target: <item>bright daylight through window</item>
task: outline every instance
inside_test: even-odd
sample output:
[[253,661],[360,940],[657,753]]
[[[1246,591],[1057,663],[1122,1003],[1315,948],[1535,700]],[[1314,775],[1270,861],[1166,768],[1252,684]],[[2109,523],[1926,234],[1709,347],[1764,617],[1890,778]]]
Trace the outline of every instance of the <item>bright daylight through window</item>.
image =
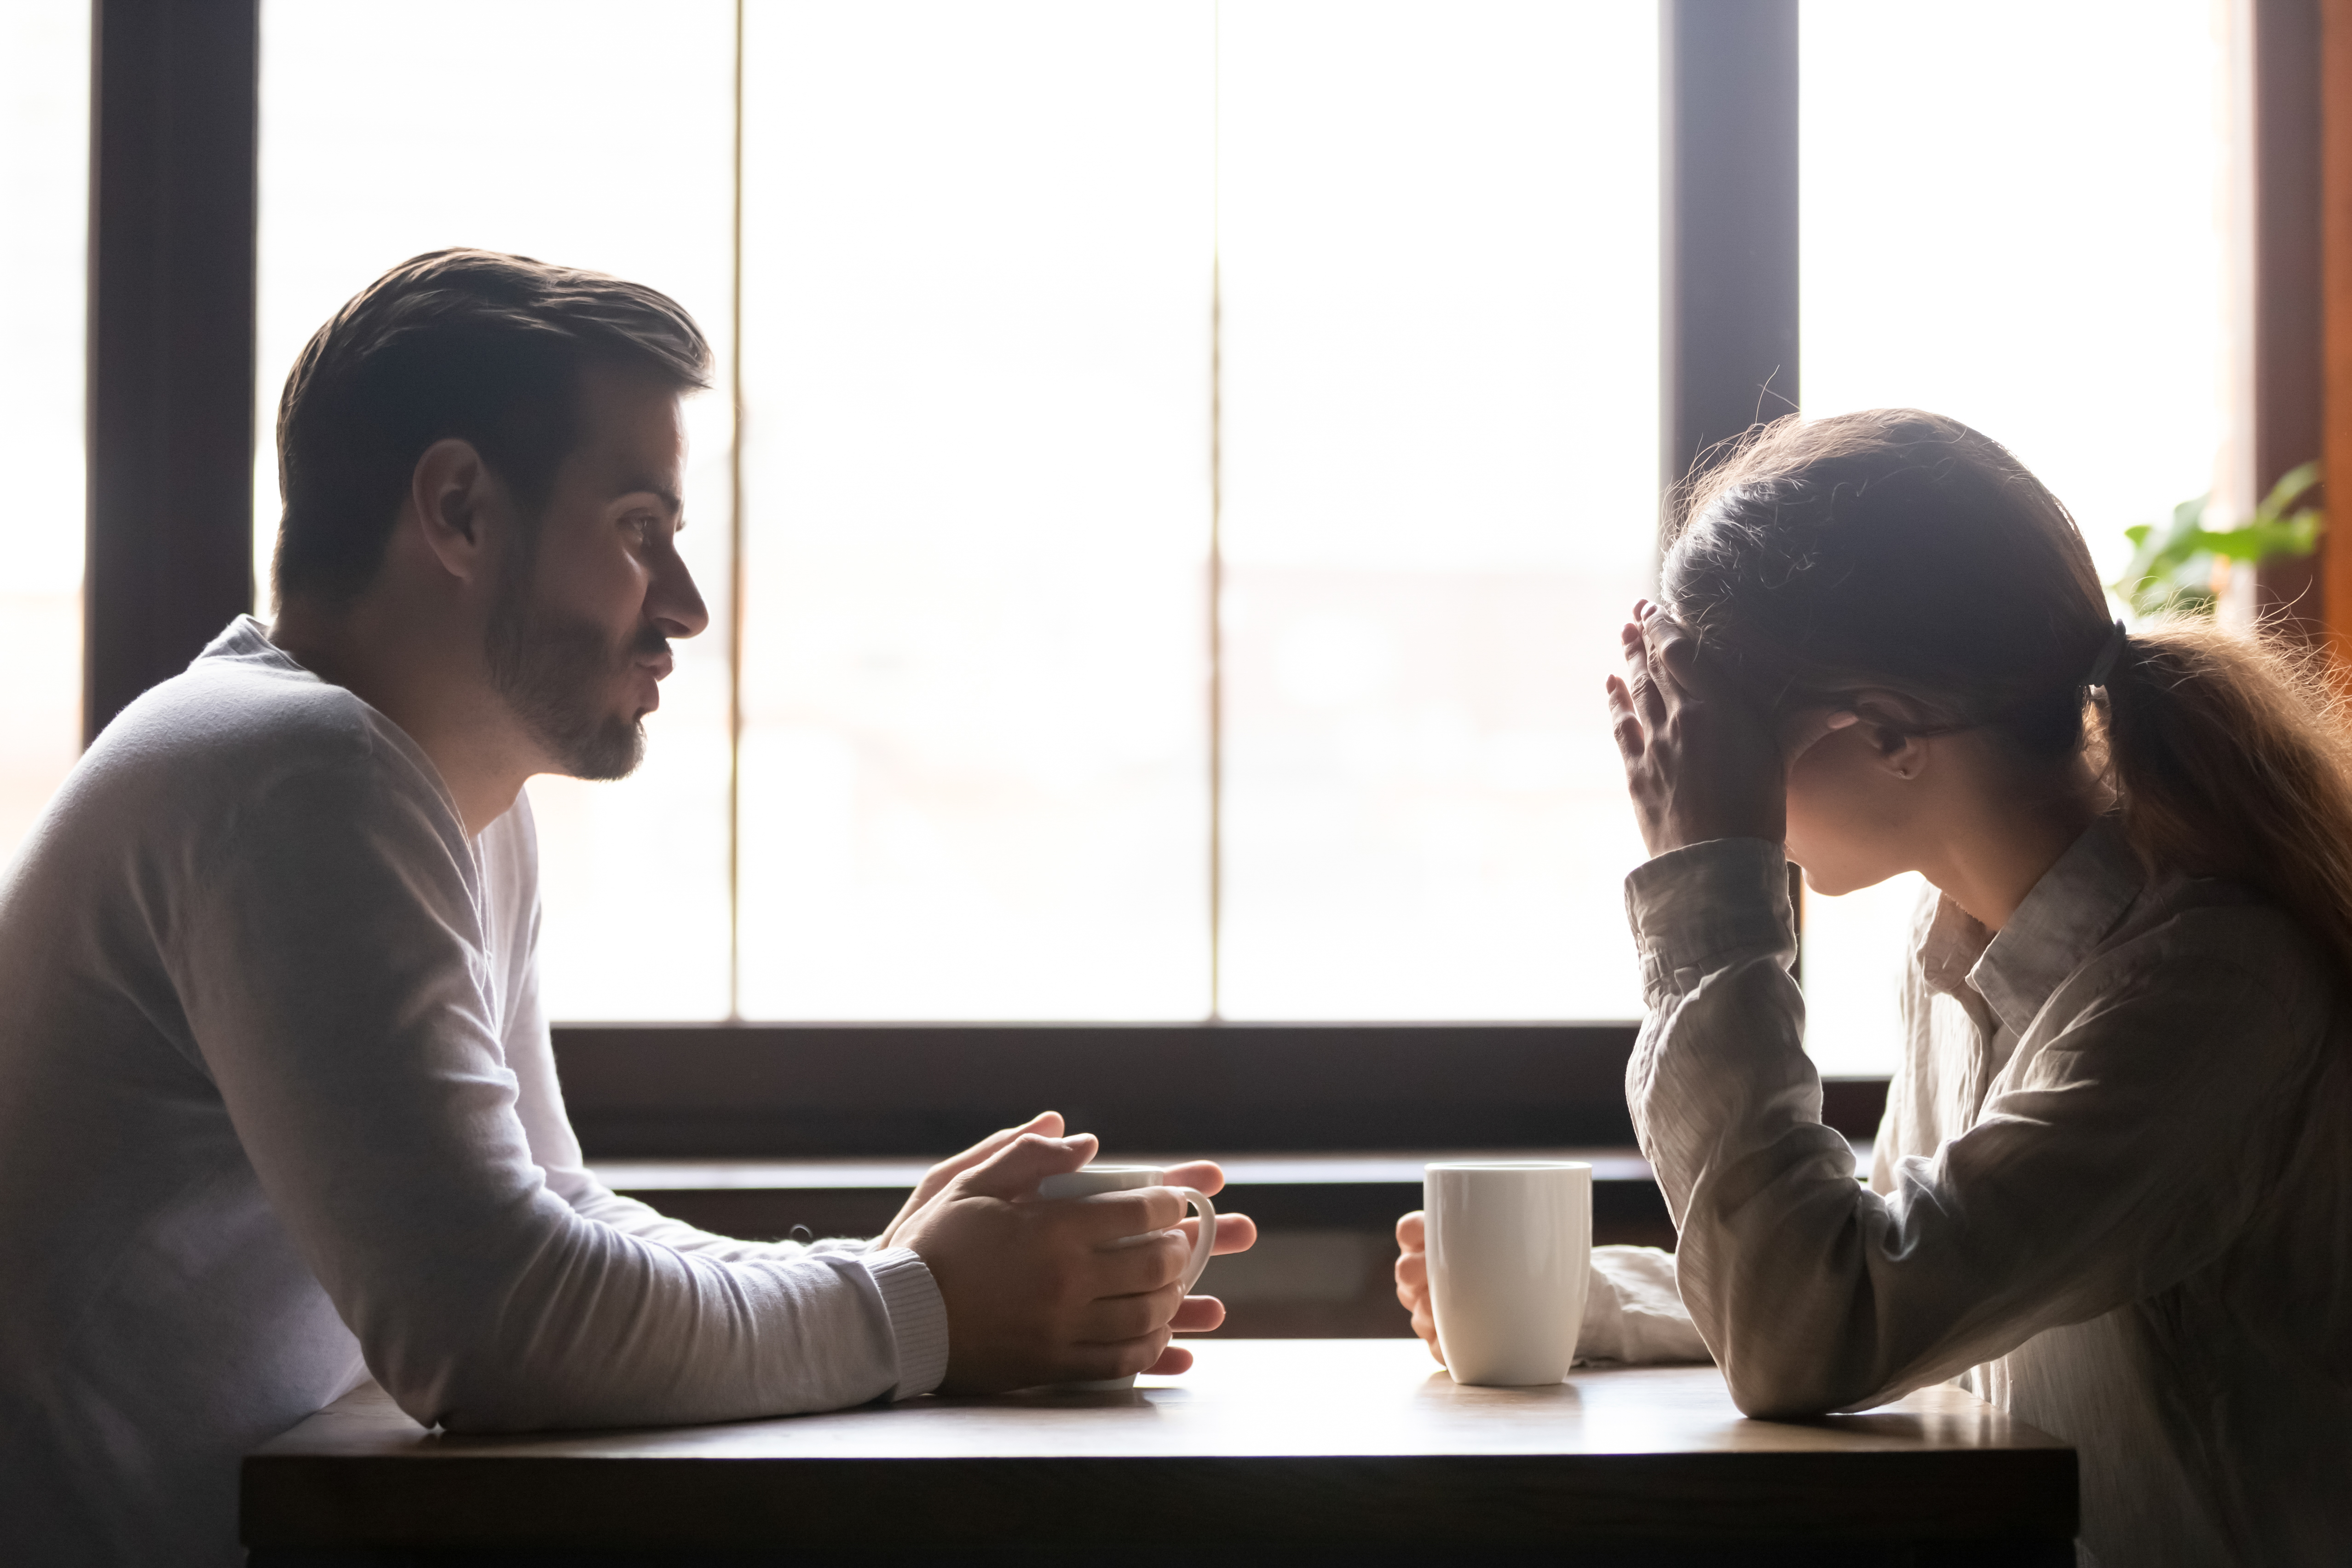
[[0,101],[0,296],[16,303],[0,316],[0,426],[8,442],[11,502],[0,524],[0,633],[16,651],[5,729],[0,729],[0,865],[5,865],[79,752],[80,739],[80,583],[83,552],[84,476],[82,405],[89,45],[89,17],[76,7],[26,0],[0,0],[0,61],[6,61],[8,83]]
[[[1637,856],[1596,690],[1620,608],[1642,588],[1655,503],[1656,16],[1649,5],[1192,4],[752,4],[744,11],[740,187],[742,631],[737,1008],[760,1018],[1627,1017],[1639,1006],[1616,884]],[[262,380],[271,391],[306,331],[392,259],[441,244],[475,243],[619,271],[675,292],[724,343],[731,332],[734,6],[578,6],[465,5],[467,60],[433,64],[372,44],[365,73],[307,68],[354,57],[346,7],[274,0],[264,8]],[[548,868],[545,984],[557,1016],[659,1019],[727,1015],[727,627],[715,625],[667,683],[645,773],[619,786],[534,785]],[[715,606],[729,600],[726,385],[699,405],[688,545]],[[621,75],[665,81],[661,114],[613,116]],[[419,178],[443,145],[464,180]],[[1226,587],[1212,621],[1213,544]]]
[[[641,774],[619,785],[534,783],[545,868],[544,984],[563,1019],[1622,1019],[1640,1008],[1619,883],[1639,855],[1599,696],[1621,613],[1650,574],[1657,475],[1657,16],[1654,5],[1517,0],[410,0],[397,30],[338,0],[264,0],[257,550],[264,568],[278,501],[266,437],[286,367],[335,306],[398,259],[444,245],[504,248],[643,279],[691,309],[719,349],[719,387],[692,403],[688,553],[715,616],[666,686]],[[2112,566],[2124,529],[2208,488],[2222,435],[2221,49],[2207,0],[1994,0],[1967,8],[1808,0],[1802,13],[1803,405],[1811,414],[1909,402],[1974,421],[2047,478]],[[11,851],[77,744],[87,24],[76,7],[6,0],[4,281],[56,307],[10,316],[6,426],[40,456],[9,519],[0,623],[32,659],[0,758],[0,853]],[[1804,972],[1816,1054],[1830,1071],[1885,1071],[1909,885],[1809,904]]]

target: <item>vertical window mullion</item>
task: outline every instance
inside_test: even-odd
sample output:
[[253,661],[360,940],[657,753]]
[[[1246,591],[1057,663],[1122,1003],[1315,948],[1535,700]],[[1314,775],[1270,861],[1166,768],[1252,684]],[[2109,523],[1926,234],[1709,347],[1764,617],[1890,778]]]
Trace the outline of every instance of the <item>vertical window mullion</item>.
[[745,526],[743,442],[745,414],[742,369],[744,164],[743,149],[745,0],[736,0],[733,36],[733,100],[730,242],[730,286],[729,392],[731,406],[729,458],[728,682],[728,1018],[741,1020],[741,769]]
[[[1671,517],[1675,489],[1700,470],[1709,449],[1761,422],[1798,410],[1801,397],[1798,60],[1799,0],[1664,0],[1661,9],[1661,398],[1662,517]],[[1802,873],[1790,867],[1790,894],[1802,929]]]

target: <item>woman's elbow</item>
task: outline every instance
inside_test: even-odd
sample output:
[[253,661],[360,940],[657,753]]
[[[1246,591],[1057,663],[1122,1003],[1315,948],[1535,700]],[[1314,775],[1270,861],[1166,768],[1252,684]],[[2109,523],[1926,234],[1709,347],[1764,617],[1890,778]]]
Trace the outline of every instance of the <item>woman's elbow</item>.
[[1775,1358],[1739,1357],[1735,1354],[1724,1357],[1723,1370],[1733,1403],[1746,1416],[1760,1419],[1793,1419],[1817,1416],[1848,1406],[1854,1396],[1842,1390],[1832,1370]]

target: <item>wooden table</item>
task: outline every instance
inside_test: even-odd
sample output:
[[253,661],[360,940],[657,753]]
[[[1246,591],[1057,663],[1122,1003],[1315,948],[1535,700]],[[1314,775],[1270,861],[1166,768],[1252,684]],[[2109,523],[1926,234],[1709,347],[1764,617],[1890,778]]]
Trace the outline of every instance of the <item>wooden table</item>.
[[371,1384],[306,1421],[244,1461],[243,1530],[257,1568],[314,1563],[513,1561],[535,1548],[568,1563],[589,1552],[637,1554],[635,1562],[866,1560],[887,1548],[909,1559],[1192,1563],[1422,1561],[2072,1564],[2077,1472],[2072,1449],[1960,1391],[1938,1386],[1868,1414],[1785,1424],[1741,1418],[1713,1366],[1587,1371],[1553,1388],[1506,1390],[1456,1387],[1413,1340],[1207,1341],[1193,1373],[1123,1392],[924,1400],[812,1416],[623,1433],[457,1436],[421,1430]]

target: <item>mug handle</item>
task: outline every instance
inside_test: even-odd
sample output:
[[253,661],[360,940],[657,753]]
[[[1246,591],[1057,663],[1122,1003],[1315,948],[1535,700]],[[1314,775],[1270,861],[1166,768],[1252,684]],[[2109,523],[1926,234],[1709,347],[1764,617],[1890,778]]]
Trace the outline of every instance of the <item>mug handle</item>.
[[1171,1187],[1171,1190],[1197,1210],[1201,1220],[1198,1238],[1187,1265],[1183,1279],[1184,1292],[1189,1295],[1203,1272],[1213,1251],[1216,1227],[1216,1215],[1214,1208],[1208,1197],[1197,1190],[1186,1187]]

